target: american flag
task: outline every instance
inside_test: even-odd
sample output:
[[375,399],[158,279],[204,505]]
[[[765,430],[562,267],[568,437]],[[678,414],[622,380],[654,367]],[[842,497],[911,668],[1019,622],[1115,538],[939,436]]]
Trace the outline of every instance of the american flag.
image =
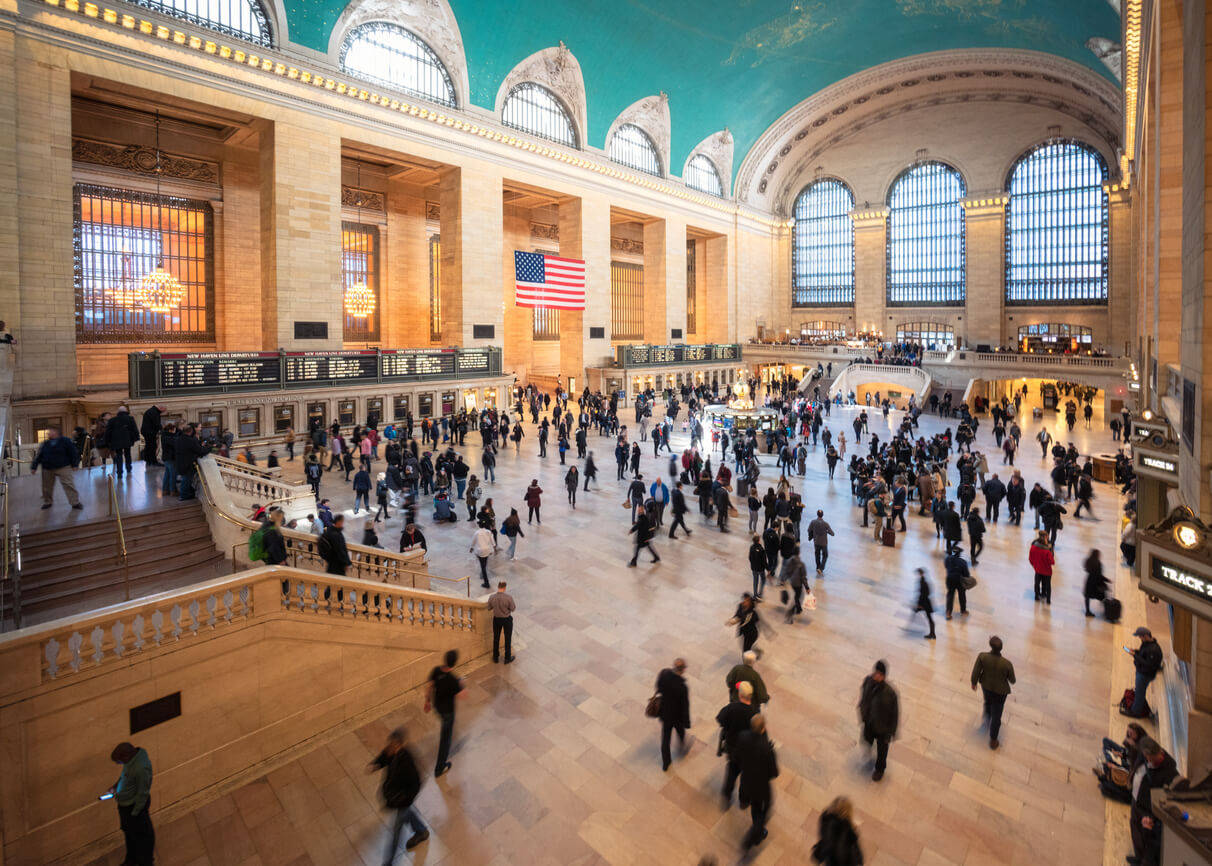
[[516,304],[521,307],[578,310],[584,310],[586,305],[585,280],[585,261],[538,253],[515,251]]

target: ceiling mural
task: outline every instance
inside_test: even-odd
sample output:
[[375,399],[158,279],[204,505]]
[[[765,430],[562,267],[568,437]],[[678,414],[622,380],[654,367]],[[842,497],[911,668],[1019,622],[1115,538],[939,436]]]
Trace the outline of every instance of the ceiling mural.
[[[580,0],[573,2],[450,0],[465,45],[472,103],[493,111],[500,83],[519,62],[535,52],[564,42],[579,62],[584,76],[588,115],[587,143],[602,148],[615,116],[636,101],[657,92],[668,93],[672,135],[670,161],[678,167],[700,140],[727,126],[735,141],[734,171],[759,136],[784,113],[813,93],[865,68],[923,52],[963,48],[1028,48],[1068,58],[1112,80],[1109,70],[1086,45],[1091,38],[1120,39],[1120,21],[1108,0],[851,0],[843,5],[831,0]],[[326,52],[332,31],[346,4],[343,0],[284,0],[292,42]]]

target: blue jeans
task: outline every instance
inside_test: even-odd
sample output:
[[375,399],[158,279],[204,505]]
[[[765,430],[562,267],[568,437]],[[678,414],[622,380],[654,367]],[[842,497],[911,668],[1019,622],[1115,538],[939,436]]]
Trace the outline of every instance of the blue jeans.
[[764,569],[752,569],[753,583],[753,596],[760,597],[764,590],[766,579],[766,573]]
[[1142,717],[1148,713],[1148,706],[1146,696],[1147,688],[1155,676],[1150,676],[1137,671],[1135,677],[1135,696],[1133,704],[1129,712],[1133,715]]
[[464,493],[467,483],[466,479],[455,479],[457,488],[457,498],[461,500],[464,496]]
[[185,500],[196,498],[193,485],[193,470],[186,474],[182,474],[178,476],[179,490],[179,500]]
[[369,508],[368,491],[356,491],[355,494],[354,511],[357,512],[359,507],[359,502],[369,512]]
[[384,858],[384,866],[389,866],[393,863],[399,844],[401,831],[405,823],[409,824],[414,834],[418,834],[427,831],[414,805],[409,807],[397,810],[392,822],[392,832]]
[[484,470],[486,474],[487,478],[491,483],[495,483],[495,468],[492,466],[484,466]]
[[162,494],[167,494],[177,492],[177,483],[176,464],[175,459],[166,458],[163,460],[164,466],[164,470],[161,488]]
[[509,544],[508,555],[510,559],[514,558],[518,536],[514,535],[509,538]]

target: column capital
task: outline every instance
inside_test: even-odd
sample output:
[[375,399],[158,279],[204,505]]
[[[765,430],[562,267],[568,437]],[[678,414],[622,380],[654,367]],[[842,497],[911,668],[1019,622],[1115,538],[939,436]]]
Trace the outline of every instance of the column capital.
[[883,228],[891,210],[887,207],[877,207],[875,208],[855,209],[849,214],[856,230],[860,229]]
[[1120,182],[1110,182],[1103,185],[1103,190],[1107,194],[1109,206],[1117,206],[1130,204],[1131,198],[1131,192],[1129,176],[1125,176]]
[[974,195],[961,200],[961,206],[965,209],[966,218],[1004,218],[1005,207],[1009,200],[1008,194],[999,192],[990,194]]

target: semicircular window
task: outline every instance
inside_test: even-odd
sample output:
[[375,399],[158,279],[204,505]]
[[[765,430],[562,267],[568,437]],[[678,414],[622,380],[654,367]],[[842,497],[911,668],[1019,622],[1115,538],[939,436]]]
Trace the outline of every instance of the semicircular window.
[[569,112],[550,90],[532,82],[523,82],[513,87],[502,105],[502,122],[507,126],[554,142],[572,147],[577,147],[577,135]]
[[661,167],[656,148],[651,139],[642,129],[633,124],[623,124],[617,128],[611,138],[609,149],[609,156],[611,160],[627,167],[659,177],[661,176]]
[[701,192],[719,197],[723,197],[723,187],[721,178],[713,162],[707,157],[701,153],[693,156],[687,165],[684,177],[686,185]]
[[340,60],[341,68],[348,73],[368,81],[450,107],[456,107],[454,87],[448,71],[430,47],[413,33],[393,23],[376,20],[359,26],[347,35],[342,46]]
[[133,0],[135,4],[221,33],[266,47],[274,47],[273,30],[265,10],[257,0]]

